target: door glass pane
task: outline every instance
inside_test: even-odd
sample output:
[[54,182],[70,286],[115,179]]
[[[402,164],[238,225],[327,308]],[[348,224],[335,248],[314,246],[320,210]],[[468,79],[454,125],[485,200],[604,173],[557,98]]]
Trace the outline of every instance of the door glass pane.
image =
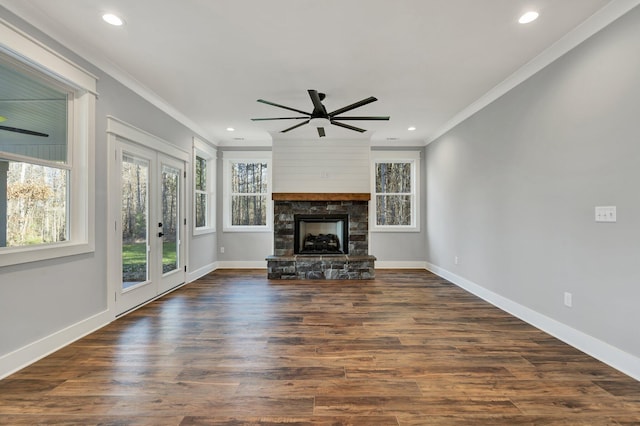
[[161,188],[162,216],[162,233],[164,234],[162,238],[162,256],[163,274],[173,271],[179,268],[178,248],[179,240],[179,202],[179,182],[180,170],[163,164],[161,176],[162,183]]
[[122,185],[121,189],[122,203],[122,284],[124,290],[137,284],[148,280],[148,207],[149,161],[124,154],[122,162]]

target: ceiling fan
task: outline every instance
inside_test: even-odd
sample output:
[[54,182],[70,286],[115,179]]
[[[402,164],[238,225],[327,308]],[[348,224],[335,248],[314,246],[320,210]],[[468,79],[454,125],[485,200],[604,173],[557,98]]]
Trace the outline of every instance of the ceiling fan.
[[367,130],[343,123],[342,121],[389,120],[390,116],[338,116],[341,114],[354,109],[378,100],[372,96],[328,113],[325,107],[322,103],[326,96],[324,93],[319,93],[317,90],[309,89],[308,92],[314,108],[311,113],[260,99],[256,101],[269,105],[274,106],[303,114],[301,117],[256,118],[251,121],[284,120],[294,119],[304,121],[281,131],[281,133],[285,133],[304,125],[309,124],[317,128],[319,137],[325,137],[325,128],[329,124],[355,131],[362,133]]

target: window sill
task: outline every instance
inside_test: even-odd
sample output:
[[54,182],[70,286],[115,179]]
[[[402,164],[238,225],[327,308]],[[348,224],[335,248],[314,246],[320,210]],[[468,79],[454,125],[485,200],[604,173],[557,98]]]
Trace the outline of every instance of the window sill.
[[415,233],[420,233],[420,227],[418,226],[405,227],[393,226],[389,226],[387,227],[371,227],[369,232],[376,233],[406,233],[410,232]]
[[47,245],[11,248],[4,248],[0,249],[0,267],[54,259],[94,252],[95,248],[93,244],[87,243],[55,243]]
[[270,227],[242,226],[235,226],[233,227],[224,227],[223,231],[226,232],[243,232],[264,233],[270,233],[274,230]]
[[192,235],[195,236],[210,234],[216,233],[216,228],[212,227],[203,227],[201,228],[195,228],[193,231]]

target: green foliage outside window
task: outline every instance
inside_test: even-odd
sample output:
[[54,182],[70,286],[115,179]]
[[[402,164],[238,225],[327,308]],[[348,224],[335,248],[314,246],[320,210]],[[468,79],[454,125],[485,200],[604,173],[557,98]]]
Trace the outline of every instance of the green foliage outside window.
[[19,162],[9,162],[6,184],[7,196],[6,229],[6,246],[11,247],[67,241],[67,197],[68,175],[67,170]]

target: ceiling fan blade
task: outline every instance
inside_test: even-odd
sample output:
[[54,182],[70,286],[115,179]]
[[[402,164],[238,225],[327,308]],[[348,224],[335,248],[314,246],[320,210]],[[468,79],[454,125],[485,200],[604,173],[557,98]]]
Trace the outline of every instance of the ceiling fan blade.
[[391,118],[388,116],[344,116],[342,117],[333,117],[330,119],[335,120],[388,120]]
[[49,135],[47,134],[35,131],[23,129],[12,127],[4,126],[0,125],[0,130],[3,130],[13,132],[30,135],[42,137],[48,137]]
[[345,124],[343,123],[331,121],[331,124],[341,127],[359,132],[361,132],[361,133],[366,131],[367,130],[363,129]]
[[324,106],[321,102],[321,99],[319,93],[315,90],[310,89],[308,92],[314,106],[314,109],[312,113],[313,116],[323,116],[323,117],[327,115],[326,110]]
[[281,133],[284,133],[309,123],[310,120],[308,118],[307,120],[303,122],[286,129],[281,131]]
[[323,127],[318,127],[317,130],[320,138],[321,137],[325,137],[325,131]]
[[278,117],[276,118],[253,118],[250,120],[255,121],[259,121],[278,120],[299,119],[309,119],[309,117]]
[[257,102],[263,103],[269,105],[285,109],[303,114],[308,116],[312,115],[310,113],[306,112],[293,108],[285,106],[271,102],[261,99],[258,99]]
[[365,105],[371,103],[378,100],[376,98],[372,96],[372,97],[367,98],[362,100],[329,113],[330,118],[340,114]]

